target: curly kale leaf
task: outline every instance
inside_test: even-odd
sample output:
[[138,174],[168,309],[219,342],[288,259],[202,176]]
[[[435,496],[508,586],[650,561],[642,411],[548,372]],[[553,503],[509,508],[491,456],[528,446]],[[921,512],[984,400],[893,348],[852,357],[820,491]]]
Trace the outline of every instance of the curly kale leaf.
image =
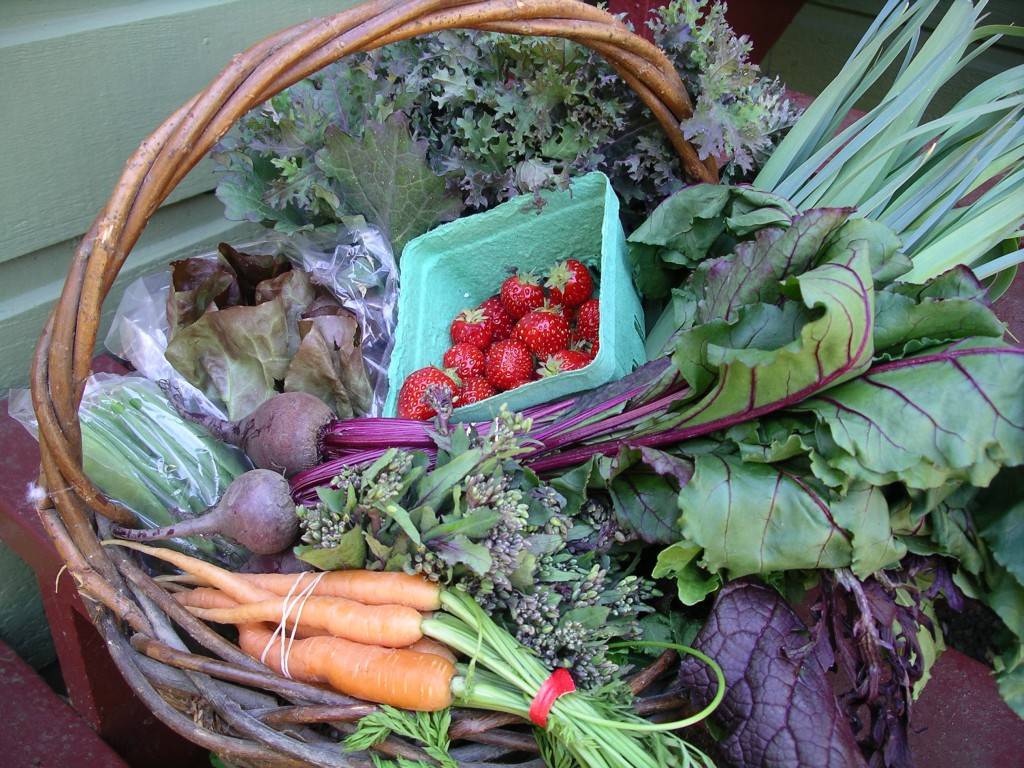
[[[351,191],[352,178],[337,178],[314,160],[336,131],[362,141],[364,124],[385,125],[398,112],[407,119],[413,140],[425,150],[424,160],[449,190],[471,209],[488,208],[515,195],[565,185],[570,175],[602,169],[625,204],[627,218],[643,218],[659,200],[684,187],[678,158],[642,101],[593,51],[570,41],[465,31],[447,31],[391,45],[330,66],[290,88],[244,118],[236,130],[218,146],[213,157],[227,170],[217,190],[230,218],[260,221],[286,231],[331,224],[352,211],[372,217],[373,196]],[[779,82],[764,78],[748,58],[749,44],[728,29],[721,4],[715,3],[704,16],[704,0],[677,0],[654,12],[652,27],[694,97],[696,112],[681,125],[703,155],[719,159],[724,180],[748,177],[796,117]]]

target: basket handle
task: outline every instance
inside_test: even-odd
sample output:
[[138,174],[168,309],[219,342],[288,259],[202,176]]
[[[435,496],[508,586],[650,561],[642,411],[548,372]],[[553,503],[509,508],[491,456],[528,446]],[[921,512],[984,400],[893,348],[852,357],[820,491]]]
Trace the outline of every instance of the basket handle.
[[205,89],[179,109],[139,146],[127,163],[110,200],[76,251],[63,291],[39,343],[32,371],[32,387],[39,424],[44,483],[51,493],[77,547],[97,553],[87,509],[121,523],[130,522],[128,512],[107,500],[82,472],[77,410],[97,338],[101,305],[125,259],[150,218],[175,187],[242,115],[257,105],[328,64],[350,54],[372,50],[386,44],[445,29],[474,29],[524,35],[559,36],[586,45],[604,57],[650,108],[680,158],[685,173],[695,181],[716,182],[714,161],[704,164],[682,134],[679,122],[692,114],[692,106],[684,86],[669,60],[656,46],[629,31],[616,17],[577,0],[371,0],[334,16],[311,20],[274,34],[239,55]]

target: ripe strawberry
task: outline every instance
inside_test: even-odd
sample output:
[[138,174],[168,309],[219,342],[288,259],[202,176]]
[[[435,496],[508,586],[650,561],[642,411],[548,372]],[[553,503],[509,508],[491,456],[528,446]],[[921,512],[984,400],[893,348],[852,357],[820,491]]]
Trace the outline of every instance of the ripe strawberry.
[[535,276],[530,273],[521,273],[509,277],[502,284],[500,290],[500,297],[506,311],[513,320],[518,320],[530,311],[542,305],[544,301],[544,290],[539,284]]
[[508,390],[519,386],[530,380],[533,373],[533,358],[528,347],[519,341],[511,339],[494,343],[487,352],[486,361],[486,378],[497,390]]
[[579,308],[576,315],[576,338],[582,339],[593,342],[598,341],[600,320],[599,300],[595,298],[587,300]]
[[471,344],[481,349],[485,349],[491,342],[492,333],[485,314],[481,309],[468,309],[460,312],[452,322],[450,328],[450,332],[453,343],[466,343]]
[[457,406],[469,405],[491,397],[498,392],[487,379],[482,376],[477,376],[465,379],[457,401]]
[[523,342],[532,352],[544,358],[568,347],[569,339],[569,325],[564,316],[558,310],[541,308],[531,311],[518,322],[513,332],[513,338]]
[[410,374],[403,383],[397,399],[397,411],[400,418],[423,420],[427,420],[436,415],[435,409],[428,404],[426,397],[429,388],[436,386],[446,389],[454,398],[459,390],[456,382],[445,372],[433,366],[429,366],[417,370]]
[[464,342],[460,342],[453,345],[443,356],[443,364],[446,369],[452,369],[464,381],[470,378],[483,376],[485,367],[485,354],[478,346]]
[[562,372],[580,369],[592,363],[592,358],[584,352],[578,350],[564,349],[548,357],[544,364],[537,369],[537,374],[542,378],[552,376]]
[[488,324],[492,332],[492,343],[498,341],[511,338],[514,322],[506,310],[499,296],[492,296],[481,303],[480,308],[486,315]]
[[549,272],[546,285],[550,292],[552,302],[570,307],[577,307],[590,298],[593,291],[593,281],[586,266],[576,259],[568,259],[555,265]]

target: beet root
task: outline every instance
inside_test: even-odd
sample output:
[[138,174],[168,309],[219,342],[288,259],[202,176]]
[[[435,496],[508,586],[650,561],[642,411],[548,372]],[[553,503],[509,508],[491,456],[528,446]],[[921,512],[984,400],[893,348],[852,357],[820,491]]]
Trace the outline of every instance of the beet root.
[[240,445],[256,466],[281,472],[287,477],[315,466],[320,460],[320,440],[323,430],[336,417],[330,408],[315,396],[300,392],[290,392],[277,395],[264,402],[251,414],[239,423]]
[[287,477],[310,468],[320,463],[320,441],[323,431],[336,417],[332,410],[319,398],[304,392],[288,392],[276,395],[267,400],[246,417],[235,422],[220,419],[210,415],[193,413],[185,408],[180,394],[166,382],[162,387],[169,399],[181,416],[204,427],[220,440],[241,448],[257,467],[283,473]]
[[267,469],[254,469],[239,476],[231,483],[218,503],[202,516],[182,521],[173,525],[154,529],[130,529],[115,525],[113,532],[116,537],[136,541],[148,541],[172,538],[220,534],[242,545],[255,554],[266,555],[278,553],[290,547],[298,536],[299,528],[288,482],[281,474]]

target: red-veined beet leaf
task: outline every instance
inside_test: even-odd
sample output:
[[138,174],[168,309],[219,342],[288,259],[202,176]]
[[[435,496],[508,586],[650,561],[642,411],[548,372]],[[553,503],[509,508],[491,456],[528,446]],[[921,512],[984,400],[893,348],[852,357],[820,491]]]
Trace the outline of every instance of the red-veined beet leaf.
[[881,486],[900,481],[914,489],[933,489],[954,481],[963,481],[985,487],[1002,467],[1024,463],[1024,399],[1020,389],[1024,376],[1024,348],[1010,346],[992,338],[968,339],[949,346],[930,349],[912,357],[876,365],[860,378],[795,405],[793,410],[813,414],[829,439],[817,441],[821,460],[847,477]]

